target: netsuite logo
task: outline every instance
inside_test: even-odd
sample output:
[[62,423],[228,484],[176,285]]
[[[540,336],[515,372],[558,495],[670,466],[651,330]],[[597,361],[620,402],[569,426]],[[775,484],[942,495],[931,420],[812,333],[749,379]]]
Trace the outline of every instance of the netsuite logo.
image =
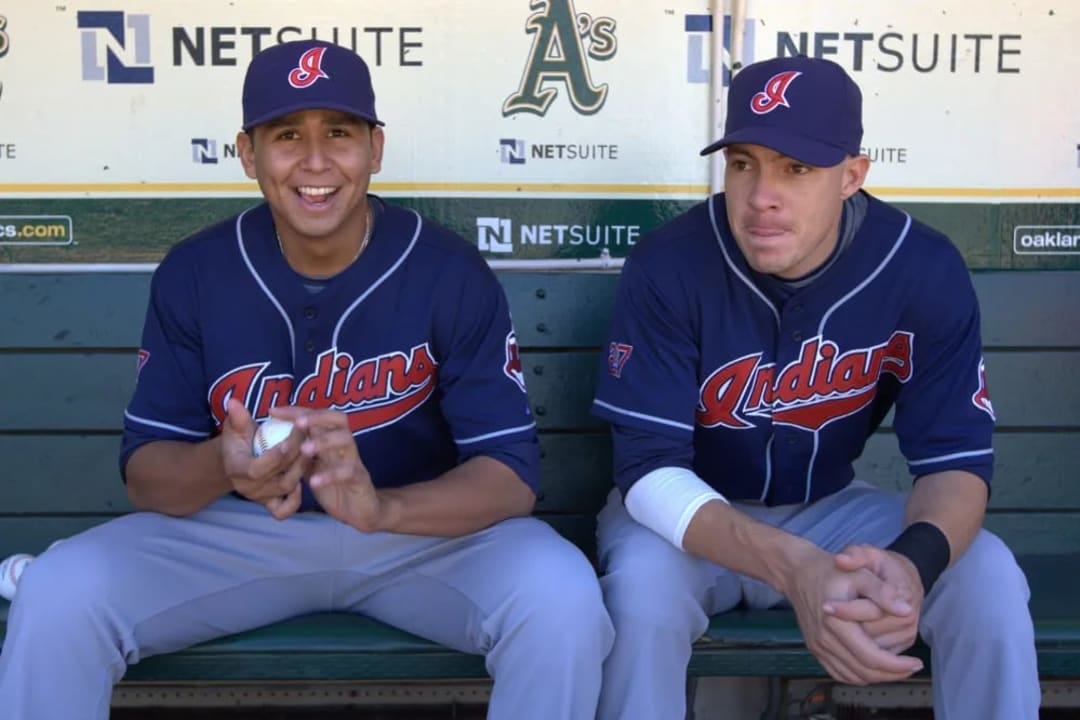
[[520,139],[508,139],[504,138],[499,140],[500,146],[500,159],[503,164],[522,164],[526,163],[525,145],[524,141]]
[[523,112],[544,116],[558,94],[558,89],[545,85],[558,82],[564,85],[569,101],[577,112],[584,115],[593,115],[604,106],[609,88],[607,84],[594,84],[590,72],[588,58],[599,61],[610,60],[617,52],[616,21],[609,17],[596,17],[576,11],[573,0],[530,0],[530,8],[536,11],[526,21],[526,32],[534,37],[518,89],[504,101],[502,112],[504,117]]
[[[537,223],[522,223],[517,226],[517,240],[520,245],[595,247],[602,248],[633,246],[641,233],[641,225],[632,225]],[[492,217],[476,217],[478,250],[494,253],[513,253],[515,236],[513,223],[510,218]]]
[[82,80],[87,81],[104,81],[110,84],[150,84],[154,82],[154,71],[150,57],[150,18],[148,14],[125,13],[121,11],[78,11],[77,24],[81,31]]
[[524,164],[530,158],[537,161],[548,160],[584,161],[599,160],[619,160],[619,148],[618,144],[598,143],[527,143],[522,139],[504,138],[500,140],[500,159],[502,163],[515,165]]
[[476,221],[477,227],[479,250],[483,252],[508,253],[513,251],[512,230],[512,224],[510,219],[493,217],[478,217]]
[[192,156],[192,161],[197,164],[218,164],[217,141],[205,138],[194,138],[191,140]]
[[[687,50],[686,81],[690,83],[709,83],[711,78],[707,34],[713,32],[713,19],[711,15],[701,14],[686,14],[685,19],[685,31],[688,35]],[[730,83],[732,60],[730,53],[730,43],[732,18],[725,14],[723,22],[723,70],[722,83],[725,87]],[[756,20],[748,18],[744,21],[743,48],[741,61],[742,67],[751,64],[754,60],[755,28]]]
[[[218,164],[220,159],[237,158],[237,148],[235,143],[219,143],[216,139],[204,138],[191,138],[191,154],[192,162],[198,164]],[[219,147],[223,150],[219,155]]]

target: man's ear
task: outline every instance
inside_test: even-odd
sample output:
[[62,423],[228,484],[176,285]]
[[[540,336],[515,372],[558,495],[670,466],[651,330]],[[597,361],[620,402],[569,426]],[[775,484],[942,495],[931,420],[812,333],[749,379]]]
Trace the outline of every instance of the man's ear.
[[371,162],[371,174],[377,174],[381,169],[385,140],[385,134],[380,126],[373,125],[370,132],[371,136],[372,153]]
[[864,155],[860,155],[846,158],[844,162],[842,192],[842,199],[846,199],[853,195],[862,188],[866,180],[870,166],[870,160],[868,156]]
[[237,152],[243,166],[246,175],[252,179],[257,179],[255,167],[254,146],[254,141],[252,135],[242,130],[237,134],[236,141]]

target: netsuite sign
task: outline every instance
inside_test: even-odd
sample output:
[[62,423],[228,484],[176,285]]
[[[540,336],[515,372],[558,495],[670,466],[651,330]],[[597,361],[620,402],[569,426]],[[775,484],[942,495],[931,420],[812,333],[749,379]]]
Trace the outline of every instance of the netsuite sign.
[[605,248],[634,246],[641,233],[641,225],[540,223],[519,223],[515,229],[512,219],[499,217],[478,217],[476,221],[478,247],[483,252],[512,253],[516,242],[517,246],[561,246]]

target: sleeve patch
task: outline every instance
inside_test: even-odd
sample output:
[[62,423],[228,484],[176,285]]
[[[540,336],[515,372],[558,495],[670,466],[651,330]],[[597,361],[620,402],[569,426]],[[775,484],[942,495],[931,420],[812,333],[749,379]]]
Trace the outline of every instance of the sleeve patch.
[[975,407],[987,413],[992,419],[996,421],[996,417],[992,405],[986,380],[985,360],[980,359],[978,370],[978,384],[976,392],[973,394],[971,400]]
[[524,377],[520,356],[519,348],[515,333],[512,329],[506,336],[505,349],[505,362],[503,368],[504,374],[514,382],[519,387],[522,392],[526,392]]
[[141,348],[138,352],[135,375],[135,382],[137,383],[142,370],[150,358],[150,352]]
[[609,347],[609,352],[607,366],[609,374],[616,378],[620,378],[625,365],[633,351],[633,346],[628,344],[612,342]]

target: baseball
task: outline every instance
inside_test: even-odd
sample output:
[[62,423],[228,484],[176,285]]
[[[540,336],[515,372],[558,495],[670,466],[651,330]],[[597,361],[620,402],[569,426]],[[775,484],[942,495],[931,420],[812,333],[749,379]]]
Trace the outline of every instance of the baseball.
[[293,424],[288,421],[276,418],[269,418],[258,426],[253,441],[253,452],[255,456],[260,456],[272,447],[285,440],[293,429]]
[[10,601],[14,597],[17,584],[26,566],[34,559],[33,555],[20,553],[11,556],[0,562],[0,596]]

